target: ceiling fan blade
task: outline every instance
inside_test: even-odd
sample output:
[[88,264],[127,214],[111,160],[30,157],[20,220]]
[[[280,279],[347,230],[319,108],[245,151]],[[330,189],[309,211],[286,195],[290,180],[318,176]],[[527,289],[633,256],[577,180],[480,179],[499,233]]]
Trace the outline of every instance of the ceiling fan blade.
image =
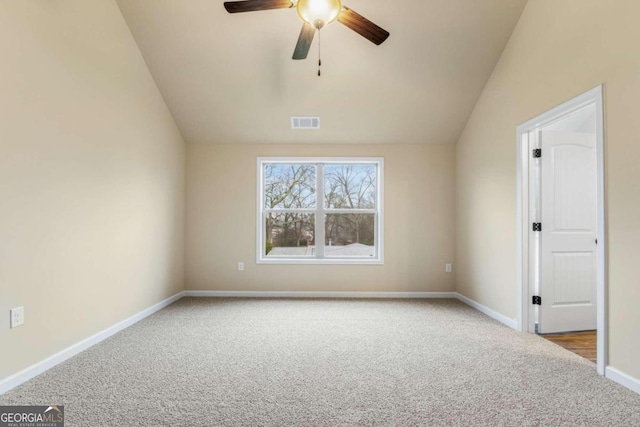
[[293,57],[294,60],[306,59],[308,53],[313,40],[315,34],[316,28],[309,24],[305,22],[302,27],[294,52]]
[[349,28],[366,38],[378,46],[389,37],[390,33],[380,27],[349,8],[343,6],[343,9],[338,17],[338,21]]
[[243,1],[229,1],[224,3],[225,10],[230,13],[248,12],[274,9],[291,8],[294,3],[290,0],[247,0]]

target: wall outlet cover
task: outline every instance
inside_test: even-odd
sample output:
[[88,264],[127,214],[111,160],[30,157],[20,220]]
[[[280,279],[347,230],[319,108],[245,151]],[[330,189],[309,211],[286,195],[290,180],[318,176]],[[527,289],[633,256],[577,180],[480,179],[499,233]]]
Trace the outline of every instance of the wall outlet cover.
[[20,326],[24,324],[24,308],[22,305],[21,307],[17,307],[10,310],[10,327],[13,328]]

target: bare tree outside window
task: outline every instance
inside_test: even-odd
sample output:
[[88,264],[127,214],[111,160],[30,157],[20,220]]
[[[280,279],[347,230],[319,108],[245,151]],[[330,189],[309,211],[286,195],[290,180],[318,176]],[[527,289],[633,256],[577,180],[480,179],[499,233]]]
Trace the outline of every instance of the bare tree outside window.
[[[325,207],[329,210],[353,210],[376,209],[376,165],[369,165],[349,164],[347,165],[326,165],[324,169],[324,177]],[[325,245],[329,246],[359,244],[374,246],[375,215],[370,213],[359,213],[346,213],[326,214],[325,219]]]
[[[264,166],[265,194],[264,200],[266,208],[283,210],[283,212],[269,212],[266,216],[265,232],[266,254],[270,253],[274,247],[297,247],[313,245],[315,225],[314,216],[307,214],[288,210],[313,209],[316,205],[316,168],[312,165],[300,165],[268,164]],[[279,250],[281,254],[295,255],[301,252]]]

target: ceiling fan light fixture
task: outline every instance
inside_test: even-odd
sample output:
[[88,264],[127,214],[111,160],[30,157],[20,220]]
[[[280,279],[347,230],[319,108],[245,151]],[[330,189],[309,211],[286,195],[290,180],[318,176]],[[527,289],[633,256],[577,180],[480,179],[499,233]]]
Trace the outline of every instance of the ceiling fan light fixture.
[[317,29],[321,29],[323,27],[336,20],[342,9],[341,0],[299,0],[296,7],[299,15],[302,20],[308,23]]

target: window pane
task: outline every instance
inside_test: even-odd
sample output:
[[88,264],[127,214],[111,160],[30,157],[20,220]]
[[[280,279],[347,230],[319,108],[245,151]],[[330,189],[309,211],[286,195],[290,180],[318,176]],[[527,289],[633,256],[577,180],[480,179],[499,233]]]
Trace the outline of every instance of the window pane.
[[376,255],[375,246],[375,214],[327,214],[325,217],[325,246],[324,251],[326,257],[372,257]]
[[265,253],[267,257],[315,257],[315,244],[314,240],[315,232],[315,214],[289,213],[267,213],[265,217],[265,230],[266,234],[265,243]]
[[364,209],[374,209],[376,206],[376,165],[370,164],[351,164],[347,165],[324,165],[324,192],[325,206],[329,209],[349,209],[353,208]]
[[316,170],[315,166],[302,164],[295,165],[289,164],[264,164],[264,196],[265,208],[270,209],[295,209],[316,208],[316,203],[315,185],[316,179]]

